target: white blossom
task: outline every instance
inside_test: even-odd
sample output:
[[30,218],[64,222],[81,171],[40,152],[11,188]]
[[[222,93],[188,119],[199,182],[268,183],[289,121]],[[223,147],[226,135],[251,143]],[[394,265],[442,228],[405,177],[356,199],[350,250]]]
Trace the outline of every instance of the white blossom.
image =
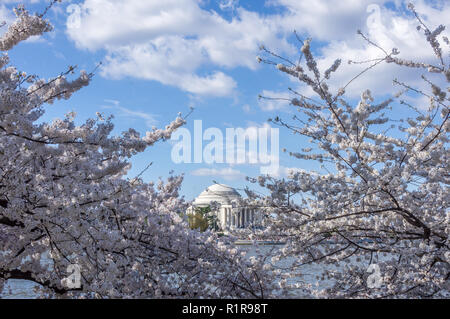
[[[79,77],[72,81],[68,79],[74,68],[52,79],[46,80],[20,73],[10,64],[6,52],[0,58],[0,292],[7,279],[26,279],[38,283],[42,296],[92,298],[153,298],[157,297],[226,298],[258,298],[269,295],[271,288],[270,274],[265,271],[262,263],[249,261],[231,249],[232,239],[220,240],[215,234],[194,232],[179,215],[188,207],[178,192],[184,177],[171,175],[167,180],[154,183],[144,183],[140,178],[126,179],[130,166],[129,158],[160,141],[169,139],[172,133],[186,122],[180,114],[164,128],[155,128],[141,136],[136,130],[130,129],[117,136],[110,135],[113,129],[112,117],[106,119],[100,114],[80,125],[75,124],[75,113],[70,113],[63,119],[57,119],[49,123],[40,121],[46,107],[56,99],[69,99],[73,94],[89,84],[93,75],[82,71]],[[16,11],[17,19],[0,40],[0,49],[5,52],[32,35],[40,35],[52,28],[41,16],[31,16],[22,7]],[[81,288],[73,289],[67,285],[67,268],[68,264],[77,264],[81,271]],[[46,257],[50,260],[50,265],[42,264]]]
[[[270,261],[275,263],[286,258],[296,260],[290,265],[272,271],[282,278],[295,275],[303,279],[302,265],[320,265],[321,273],[317,278],[317,285],[309,285],[300,280],[298,284],[308,296],[324,298],[348,297],[359,298],[449,297],[450,255],[449,216],[450,153],[448,147],[450,127],[448,89],[439,86],[422,77],[429,85],[429,93],[395,81],[405,89],[394,97],[378,103],[370,90],[363,91],[357,104],[344,100],[345,88],[351,83],[343,84],[336,94],[331,91],[325,82],[341,63],[339,59],[321,76],[311,50],[312,41],[306,40],[301,50],[306,59],[307,72],[299,65],[294,67],[278,64],[276,69],[293,77],[311,88],[316,96],[299,98],[298,94],[290,100],[300,113],[289,122],[277,117],[272,121],[310,140],[310,145],[301,145],[300,149],[288,153],[296,158],[319,162],[320,172],[296,170],[286,178],[279,179],[272,176],[262,176],[248,180],[268,189],[270,196],[254,195],[251,203],[265,206],[268,211],[266,224],[267,229],[258,233],[257,238],[287,240],[286,247],[277,251]],[[442,78],[441,84],[449,80],[448,52],[443,52],[438,36],[444,29],[442,25],[431,31],[423,24],[417,13],[413,11],[425,32],[426,37],[440,65],[405,60],[397,57],[400,53],[395,47],[382,61],[403,67],[420,68]],[[410,92],[427,97],[431,104],[427,112],[412,105],[412,111],[404,110],[406,103],[396,103],[397,98]],[[376,290],[367,286],[368,268],[372,262],[380,267],[382,286]],[[281,279],[278,295],[283,295],[286,282]],[[319,287],[319,282],[330,282],[331,286],[325,289]],[[394,119],[397,114],[402,114],[401,122]]]

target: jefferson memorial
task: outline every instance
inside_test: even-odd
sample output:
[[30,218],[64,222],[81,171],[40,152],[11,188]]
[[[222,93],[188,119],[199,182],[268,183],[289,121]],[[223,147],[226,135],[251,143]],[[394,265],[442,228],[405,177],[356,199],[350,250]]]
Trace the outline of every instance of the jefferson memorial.
[[223,231],[239,228],[259,228],[262,224],[262,215],[253,207],[240,206],[241,195],[232,187],[222,184],[213,184],[207,188],[193,201],[192,206],[188,208],[187,213],[190,214],[194,213],[196,208],[201,208],[210,206],[215,201],[219,206],[219,208],[212,212],[217,218],[219,226]]

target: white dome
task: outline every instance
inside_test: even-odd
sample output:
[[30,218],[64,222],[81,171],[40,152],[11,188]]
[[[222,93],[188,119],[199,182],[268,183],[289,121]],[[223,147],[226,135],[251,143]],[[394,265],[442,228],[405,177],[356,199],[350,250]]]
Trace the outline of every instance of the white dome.
[[240,194],[233,188],[229,186],[222,184],[213,184],[207,188],[194,200],[193,205],[196,206],[207,206],[214,201],[226,205],[230,205],[233,200],[237,200],[241,198]]

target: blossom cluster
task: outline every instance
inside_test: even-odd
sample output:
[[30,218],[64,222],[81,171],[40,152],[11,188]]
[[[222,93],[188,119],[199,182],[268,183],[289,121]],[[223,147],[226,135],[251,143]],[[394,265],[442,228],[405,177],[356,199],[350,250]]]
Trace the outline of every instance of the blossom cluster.
[[[58,99],[67,99],[91,82],[93,75],[82,71],[79,77],[71,81],[68,77],[75,71],[71,66],[67,72],[48,80],[24,74],[9,64],[9,59],[6,53],[0,57],[0,289],[8,279],[24,279],[37,283],[42,296],[56,297],[113,298],[163,297],[170,298],[240,297],[253,298],[265,296],[270,287],[260,263],[251,263],[231,248],[231,240],[219,240],[213,232],[199,233],[190,229],[180,214],[186,210],[186,202],[178,193],[183,176],[171,176],[165,181],[145,183],[139,178],[129,179],[125,176],[130,166],[130,157],[167,138],[186,121],[180,114],[164,128],[155,128],[143,135],[132,128],[118,136],[111,135],[113,128],[112,117],[105,119],[99,114],[77,126],[74,112],[67,114],[65,118],[46,122],[40,121],[47,105]],[[52,28],[40,15],[31,16],[24,8],[16,10],[17,18],[0,39],[0,50],[6,51],[31,36],[43,34]],[[68,266],[74,264],[80,269],[81,287],[67,286]]]
[[[320,288],[303,284],[291,284],[292,288],[302,288],[309,296],[324,297],[347,297],[380,298],[411,297],[450,297],[450,204],[449,187],[450,183],[449,120],[449,63],[443,59],[450,55],[442,49],[439,36],[444,30],[443,25],[430,32],[414,9],[410,6],[418,21],[436,57],[437,64],[408,61],[395,57],[399,52],[395,48],[383,58],[367,68],[364,73],[383,61],[403,67],[418,68],[433,75],[433,80],[441,77],[440,82],[432,82],[423,74],[423,79],[429,87],[428,93],[395,80],[394,84],[402,86],[403,92],[384,101],[376,101],[370,90],[363,91],[359,102],[353,103],[345,99],[345,89],[356,77],[333,93],[327,84],[332,74],[338,70],[341,61],[337,59],[322,77],[311,51],[309,40],[305,41],[301,50],[306,60],[306,67],[293,63],[286,64],[287,58],[277,64],[269,60],[277,55],[259,60],[278,65],[277,69],[311,88],[315,96],[305,96],[291,89],[295,96],[290,100],[299,112],[289,121],[276,117],[272,122],[305,137],[312,145],[288,153],[293,157],[318,163],[318,172],[294,170],[286,180],[270,176],[263,176],[249,179],[270,191],[269,197],[250,193],[251,203],[268,208],[268,228],[256,235],[261,238],[285,240],[288,244],[273,257],[273,262],[288,258],[294,261],[290,266],[278,269],[278,275],[301,281],[307,274],[302,273],[304,265],[320,265],[321,271],[317,278],[318,283],[328,282],[329,286]],[[396,103],[399,97],[410,92],[424,96],[429,100],[428,108],[414,106],[402,101]],[[370,265],[375,263],[380,267],[380,287],[373,288],[368,283]],[[370,45],[377,45],[363,36]],[[286,288],[286,281],[279,292]]]

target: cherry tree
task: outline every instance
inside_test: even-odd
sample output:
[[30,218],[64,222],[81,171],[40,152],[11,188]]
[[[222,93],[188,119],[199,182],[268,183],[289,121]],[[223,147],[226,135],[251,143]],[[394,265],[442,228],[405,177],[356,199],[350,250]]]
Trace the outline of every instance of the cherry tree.
[[[381,58],[369,61],[370,65],[361,73],[368,72],[379,63],[387,63],[417,70],[428,89],[420,89],[398,80],[393,81],[401,90],[399,94],[381,102],[376,102],[370,90],[363,92],[360,101],[354,104],[345,97],[345,90],[352,81],[357,81],[359,76],[335,91],[330,89],[329,81],[333,73],[338,71],[342,60],[338,60],[321,74],[311,50],[311,40],[301,41],[301,52],[304,63],[295,63],[262,47],[263,54],[258,61],[276,66],[279,70],[312,89],[314,96],[306,96],[292,89],[290,103],[299,111],[289,120],[276,117],[271,122],[306,138],[311,145],[289,154],[296,158],[316,162],[321,169],[316,172],[295,169],[286,180],[267,175],[249,179],[270,190],[270,195],[266,197],[249,192],[255,204],[270,207],[268,228],[260,237],[282,239],[288,243],[272,260],[275,265],[278,260],[289,258],[293,261],[287,269],[279,269],[281,287],[287,287],[292,277],[298,280],[289,287],[303,289],[307,295],[323,297],[377,297],[381,298],[404,297],[450,297],[450,217],[449,213],[450,153],[448,149],[450,73],[448,61],[449,39],[442,35],[444,25],[430,31],[412,5],[408,5],[418,22],[418,32],[423,32],[436,58],[435,64],[400,59],[398,48],[388,52],[359,31],[363,39],[380,50]],[[322,285],[301,284],[306,275],[303,269],[308,266],[319,265],[322,271],[315,280]],[[430,104],[425,108],[402,100],[401,96],[409,94],[426,97]],[[391,115],[396,109],[406,115],[398,122]]]
[[[38,295],[55,297],[64,296],[96,298],[121,297],[266,297],[270,290],[270,280],[262,262],[253,259],[249,261],[228,242],[218,240],[214,233],[192,231],[179,215],[187,206],[178,192],[183,177],[171,175],[166,181],[145,184],[139,176],[133,179],[126,178],[132,156],[167,138],[186,121],[180,115],[164,128],[151,130],[142,136],[134,128],[112,137],[112,117],[105,118],[100,114],[80,125],[76,125],[74,113],[67,114],[65,118],[48,122],[39,122],[47,106],[60,99],[68,99],[76,92],[90,84],[94,74],[81,71],[79,77],[69,80],[76,68],[71,67],[65,72],[48,80],[24,73],[11,66],[7,52],[27,38],[49,32],[53,28],[43,15],[31,14],[22,6],[15,10],[17,18],[0,38],[0,180],[0,291],[8,279],[23,279],[38,283]],[[72,264],[80,271],[80,286],[69,281]]]

